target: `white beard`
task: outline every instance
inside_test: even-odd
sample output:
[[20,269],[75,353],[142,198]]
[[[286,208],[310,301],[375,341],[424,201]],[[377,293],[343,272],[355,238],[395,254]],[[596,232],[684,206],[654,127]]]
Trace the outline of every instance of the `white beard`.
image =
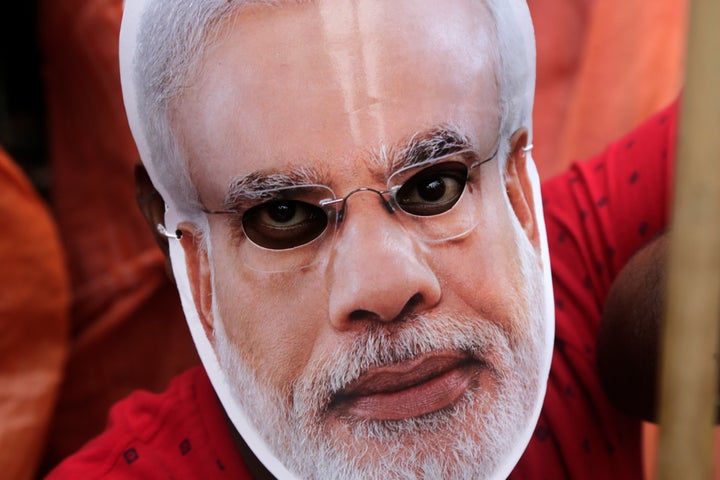
[[[296,381],[281,388],[272,387],[254,374],[239,357],[237,348],[230,344],[217,308],[215,312],[215,342],[218,359],[238,403],[283,464],[300,478],[331,479],[491,478],[507,466],[511,452],[516,452],[519,442],[525,442],[532,428],[544,387],[544,304],[543,285],[527,280],[525,291],[518,291],[516,304],[507,306],[505,317],[494,323],[482,318],[482,314],[414,316],[394,325],[372,325],[350,345],[343,345],[323,359],[308,365]],[[354,418],[330,419],[328,406],[336,394],[370,368],[406,360],[437,350],[462,351],[485,363],[490,370],[489,381],[473,387],[452,405],[434,412],[411,419],[374,421]],[[526,279],[542,279],[534,255],[523,255],[521,270]]]

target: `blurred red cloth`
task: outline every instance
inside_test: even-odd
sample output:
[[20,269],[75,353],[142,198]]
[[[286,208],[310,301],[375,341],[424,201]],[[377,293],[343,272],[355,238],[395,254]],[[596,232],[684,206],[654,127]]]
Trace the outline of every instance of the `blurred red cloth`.
[[50,155],[53,178],[53,203],[68,259],[72,285],[71,343],[65,378],[51,430],[46,457],[46,468],[55,464],[104,429],[110,405],[136,389],[163,390],[173,376],[199,362],[185,322],[175,288],[166,278],[162,256],[135,202],[133,168],[138,158],[125,116],[120,87],[117,49],[122,6],[122,0],[49,0],[40,2],[39,28],[44,56]]
[[537,84],[534,117],[534,156],[543,180],[565,170],[572,160],[588,158],[600,152],[607,144],[630,130],[677,98],[682,85],[688,0],[655,0],[651,3],[639,0],[528,0],[536,31],[538,54]]
[[33,478],[44,442],[60,382],[67,352],[69,293],[68,276],[57,230],[45,204],[36,193],[23,173],[0,147],[0,223],[2,230],[0,237],[0,263],[2,270],[0,277],[0,436],[0,475],[4,478],[23,480]]

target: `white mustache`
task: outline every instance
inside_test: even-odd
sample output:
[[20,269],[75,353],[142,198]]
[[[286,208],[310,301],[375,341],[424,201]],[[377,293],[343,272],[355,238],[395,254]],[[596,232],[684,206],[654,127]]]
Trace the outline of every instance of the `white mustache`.
[[510,340],[500,326],[483,319],[442,315],[436,316],[414,315],[410,318],[390,324],[372,324],[349,345],[340,346],[307,367],[308,374],[302,374],[290,392],[295,409],[301,408],[307,415],[309,406],[313,407],[308,411],[325,412],[336,396],[370,370],[414,359],[434,352],[447,351],[461,352],[482,363],[495,375],[502,376],[508,374],[515,362]]

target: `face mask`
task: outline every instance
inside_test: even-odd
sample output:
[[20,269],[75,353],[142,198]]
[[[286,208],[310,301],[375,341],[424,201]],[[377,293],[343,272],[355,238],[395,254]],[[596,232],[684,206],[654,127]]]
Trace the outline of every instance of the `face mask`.
[[[538,419],[550,363],[554,323],[549,265],[537,175],[530,153],[534,44],[525,2],[508,2],[497,27],[518,32],[512,45],[499,51],[518,63],[510,70],[528,87],[505,98],[497,86],[494,28],[488,8],[482,2],[452,1],[439,12],[433,1],[318,1],[303,5],[234,7],[220,0],[210,14],[194,12],[196,1],[129,0],[125,4],[120,46],[123,93],[131,129],[149,174],[166,202],[165,230],[183,232],[183,239],[170,241],[171,262],[187,321],[205,369],[231,421],[258,459],[278,478],[371,477],[377,472],[396,472],[398,476],[506,478],[523,452]],[[193,292],[199,282],[192,268],[198,231],[205,230],[206,285],[214,300],[199,313]],[[188,50],[200,52],[201,61],[171,63]],[[163,98],[146,87],[169,84]],[[190,162],[192,177],[170,159]],[[159,47],[180,42],[168,55]],[[210,336],[202,315],[213,318]],[[460,459],[448,467],[449,451]]]

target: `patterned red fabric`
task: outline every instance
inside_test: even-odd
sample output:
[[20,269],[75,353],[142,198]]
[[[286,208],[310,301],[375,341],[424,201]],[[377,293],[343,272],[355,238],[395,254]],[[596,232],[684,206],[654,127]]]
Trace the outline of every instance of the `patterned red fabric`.
[[136,392],[112,408],[108,428],[105,433],[89,443],[82,451],[64,462],[48,476],[48,480],[71,479],[149,479],[153,478],[192,479],[218,479],[248,480],[252,478],[235,447],[231,432],[213,389],[205,372],[201,367],[196,367],[176,377],[171,383],[167,391],[160,395],[142,391]]
[[640,423],[619,414],[609,405],[597,375],[595,353],[596,335],[603,305],[612,281],[622,267],[639,248],[660,233],[668,224],[671,196],[672,160],[674,154],[677,108],[674,104],[619,141],[612,144],[604,153],[588,162],[574,165],[569,172],[543,184],[543,198],[552,269],[556,311],[556,336],[552,367],[544,407],[533,438],[512,478],[560,479],[565,478],[642,479]]
[[[539,422],[527,450],[512,475],[512,479],[637,479],[642,477],[640,422],[622,416],[609,405],[596,374],[595,338],[603,304],[612,280],[635,251],[663,230],[668,222],[672,155],[678,105],[673,105],[587,163],[577,164],[567,173],[543,185],[543,197],[551,258],[556,311],[556,340],[547,394]],[[109,430],[82,450],[80,454],[68,460],[49,478],[250,478],[237,453],[221,410],[203,370],[197,368],[177,379],[166,394],[155,396],[139,392],[114,408]]]

